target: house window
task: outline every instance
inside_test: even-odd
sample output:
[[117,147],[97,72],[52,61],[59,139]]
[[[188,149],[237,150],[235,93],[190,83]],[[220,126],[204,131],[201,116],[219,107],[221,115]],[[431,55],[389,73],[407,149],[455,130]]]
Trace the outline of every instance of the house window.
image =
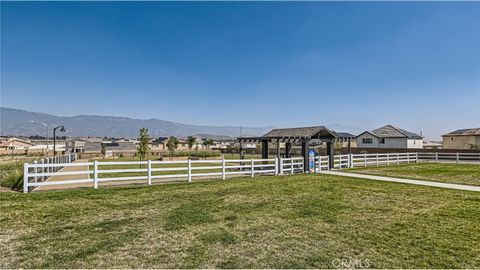
[[385,138],[380,138],[379,141],[380,144],[385,144]]
[[362,143],[365,144],[372,144],[373,142],[374,141],[370,138],[364,138],[363,140],[362,138]]

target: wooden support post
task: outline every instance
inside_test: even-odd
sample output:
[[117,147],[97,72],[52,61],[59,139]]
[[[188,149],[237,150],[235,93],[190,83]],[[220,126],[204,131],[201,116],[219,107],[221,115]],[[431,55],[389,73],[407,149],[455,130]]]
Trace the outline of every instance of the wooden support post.
[[291,157],[290,160],[291,174],[294,174],[294,170],[293,157]]

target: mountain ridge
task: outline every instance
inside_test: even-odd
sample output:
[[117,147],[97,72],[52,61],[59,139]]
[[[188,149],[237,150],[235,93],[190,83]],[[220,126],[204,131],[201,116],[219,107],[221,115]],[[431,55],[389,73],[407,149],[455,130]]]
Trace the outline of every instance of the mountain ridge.
[[[58,125],[65,125],[66,132],[60,135],[73,136],[80,136],[137,137],[139,128],[145,127],[149,129],[151,137],[170,136],[184,137],[195,134],[210,134],[213,136],[221,136],[238,137],[240,130],[240,126],[228,126],[194,125],[181,123],[154,118],[146,119],[140,119],[117,116],[89,115],[60,116],[39,112],[33,112],[25,110],[5,107],[0,107],[0,135],[32,136],[37,135],[43,136],[45,133],[45,127],[41,122],[48,125],[50,134],[52,128]],[[274,127],[242,127],[242,136],[260,136]]]

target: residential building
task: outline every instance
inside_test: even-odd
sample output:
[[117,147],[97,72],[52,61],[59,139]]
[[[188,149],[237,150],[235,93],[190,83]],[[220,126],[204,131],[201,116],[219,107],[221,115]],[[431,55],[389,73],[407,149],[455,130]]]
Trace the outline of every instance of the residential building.
[[362,133],[356,137],[357,145],[358,148],[399,148],[403,149],[410,148],[423,148],[423,138],[419,135],[391,125],[386,125],[386,126],[376,129],[372,131],[366,131]]
[[2,137],[4,138],[0,138],[0,149],[5,150],[20,150],[27,149],[31,146],[33,145],[29,140],[15,137]]
[[480,149],[480,128],[471,128],[469,129],[461,129],[442,135],[443,141],[443,149]]
[[81,153],[85,152],[85,146],[86,142],[83,140],[67,140],[65,144],[65,148],[66,152],[71,153]]
[[434,141],[423,141],[423,148],[426,149],[442,149],[443,147],[443,146],[442,142]]

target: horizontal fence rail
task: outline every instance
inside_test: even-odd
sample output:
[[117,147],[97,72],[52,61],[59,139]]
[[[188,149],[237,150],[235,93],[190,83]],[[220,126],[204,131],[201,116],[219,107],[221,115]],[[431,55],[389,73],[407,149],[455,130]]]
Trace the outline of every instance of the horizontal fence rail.
[[[24,169],[24,175],[31,176],[31,181],[36,184],[41,183],[47,180],[50,176],[50,175],[59,171],[67,164],[71,165],[77,158],[77,154],[73,153],[69,154],[61,155],[59,156],[49,157],[34,161],[33,164],[29,165],[25,164]],[[23,184],[23,192],[28,192],[29,185]]]
[[[100,161],[69,163],[45,164],[34,163],[32,164],[24,163],[24,192],[28,192],[29,188],[33,188],[42,186],[65,185],[70,185],[91,183],[94,188],[98,188],[99,183],[115,181],[142,181],[151,186],[152,181],[166,179],[183,179],[190,183],[194,178],[211,177],[217,177],[225,180],[227,176],[232,176],[236,175],[243,176],[271,175],[286,174],[303,173],[304,169],[303,161],[303,157],[295,157],[291,158],[251,159],[190,160],[174,161],[126,161],[112,162],[108,161],[104,162]],[[41,177],[47,181],[35,181]]]
[[[194,179],[213,177],[224,179],[228,176],[249,176],[254,177],[258,175],[282,175],[303,173],[310,170],[304,167],[304,161],[303,157],[260,159],[185,160],[179,161],[124,161],[114,162],[108,161],[78,162],[71,163],[77,159],[76,154],[70,154],[41,160],[31,163],[24,163],[24,192],[29,192],[30,189],[43,186],[84,184],[89,183],[96,189],[100,183],[115,181],[135,181],[151,185],[153,181],[167,179],[190,182]],[[434,162],[473,163],[480,165],[480,153],[413,153],[391,153],[335,155],[332,162],[329,156],[316,156],[313,164],[316,168],[310,168],[312,172],[318,173],[332,168],[340,170],[348,168],[402,164],[407,163]]]

